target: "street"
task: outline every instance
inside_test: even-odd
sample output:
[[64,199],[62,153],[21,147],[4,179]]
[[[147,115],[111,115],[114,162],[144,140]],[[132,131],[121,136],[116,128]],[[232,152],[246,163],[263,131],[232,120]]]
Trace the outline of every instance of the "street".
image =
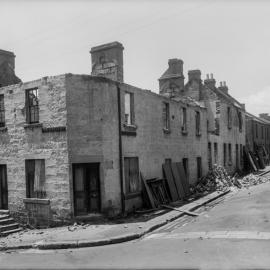
[[270,230],[269,226],[270,214],[269,208],[270,204],[270,183],[265,183],[251,188],[229,193],[226,197],[196,211],[201,215],[195,218],[187,216],[174,221],[146,236],[141,239],[127,243],[96,247],[65,250],[27,250],[3,252],[0,257],[0,268],[28,268],[67,268],[147,268],[218,269],[240,269],[268,268],[270,264]]

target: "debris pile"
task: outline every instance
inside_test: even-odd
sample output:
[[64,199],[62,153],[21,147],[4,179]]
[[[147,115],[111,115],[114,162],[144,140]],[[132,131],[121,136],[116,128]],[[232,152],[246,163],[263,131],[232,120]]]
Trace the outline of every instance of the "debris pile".
[[257,185],[263,183],[267,182],[270,180],[266,177],[262,177],[251,174],[250,174],[246,176],[241,179],[239,179],[239,183],[240,182],[242,187],[246,187],[247,188],[251,186]]

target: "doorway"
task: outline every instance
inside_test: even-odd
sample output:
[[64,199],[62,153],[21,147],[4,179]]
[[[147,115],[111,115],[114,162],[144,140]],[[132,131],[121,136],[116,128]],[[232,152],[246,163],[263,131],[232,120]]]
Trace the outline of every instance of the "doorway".
[[84,163],[82,164],[73,164],[73,177],[74,199],[74,203],[75,215],[78,216],[82,215],[86,215],[90,213],[99,213],[101,208],[100,187],[100,180],[99,173],[100,163]]
[[0,209],[8,209],[8,194],[7,177],[7,169],[6,165],[0,165]]

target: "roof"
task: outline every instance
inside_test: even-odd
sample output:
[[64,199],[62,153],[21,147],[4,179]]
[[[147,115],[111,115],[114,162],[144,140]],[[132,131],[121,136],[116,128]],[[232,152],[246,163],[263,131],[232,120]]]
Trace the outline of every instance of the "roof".
[[267,120],[256,116],[248,112],[246,112],[246,116],[250,117],[251,119],[258,122],[262,124],[266,124],[270,125],[270,121]]

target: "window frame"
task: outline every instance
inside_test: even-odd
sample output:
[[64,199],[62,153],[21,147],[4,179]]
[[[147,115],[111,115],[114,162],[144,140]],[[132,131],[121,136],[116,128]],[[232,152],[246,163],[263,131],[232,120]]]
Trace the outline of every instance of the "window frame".
[[[127,91],[125,91],[124,94],[124,121],[125,125],[130,126],[134,126],[135,124],[135,115],[134,98],[134,93]],[[126,111],[126,98],[127,94],[129,97],[129,111],[127,115]],[[129,116],[130,122],[128,121],[127,116],[128,114]]]
[[[124,157],[124,169],[125,187],[125,195],[129,195],[136,194],[141,192],[141,185],[140,174],[139,163],[139,159],[136,155],[136,157]],[[137,187],[135,190],[131,190],[130,185],[130,179],[131,173],[135,173],[130,171],[130,161],[132,160],[136,160],[136,165],[137,173],[136,171],[137,177]],[[130,177],[127,177],[127,160],[129,162],[129,166],[128,176]]]
[[[39,88],[37,87],[33,88],[30,88],[25,90],[25,98],[26,116],[26,122],[29,124],[34,124],[39,123],[39,113],[40,109],[39,104]],[[33,95],[35,96],[37,101],[37,105],[34,105],[30,104],[30,95],[29,97],[30,92],[34,92],[35,90],[36,94]],[[33,112],[32,110],[33,107]],[[33,118],[35,119],[32,119]]]
[[199,180],[202,176],[202,158],[201,157],[197,157],[196,159],[197,167],[197,179]]
[[0,94],[0,128],[2,128],[6,126],[5,115],[5,109],[4,94]]
[[232,110],[230,106],[228,106],[227,109],[227,123],[228,129],[231,129],[232,127]]
[[170,131],[170,103],[168,102],[163,101],[162,105],[163,105],[162,109],[162,113],[163,129],[165,131]]
[[200,111],[195,111],[195,122],[196,136],[200,136],[201,134],[201,116]]
[[186,135],[187,131],[187,109],[186,107],[182,107],[181,110],[181,129],[182,133],[185,133]]

